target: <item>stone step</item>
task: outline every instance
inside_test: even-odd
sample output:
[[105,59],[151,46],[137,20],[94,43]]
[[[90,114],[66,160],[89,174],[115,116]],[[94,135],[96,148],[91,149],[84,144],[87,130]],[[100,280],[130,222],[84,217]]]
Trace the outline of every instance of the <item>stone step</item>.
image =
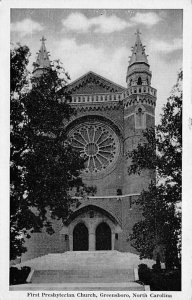
[[116,251],[70,251],[65,253],[55,254],[50,254],[23,262],[16,266],[20,267],[24,266],[28,266],[35,270],[61,270],[66,269],[64,270],[77,269],[82,268],[87,269],[110,268],[117,269],[132,268],[137,267],[141,263],[147,263],[149,267],[156,262],[149,260],[140,260],[138,255],[131,253],[124,253]]
[[118,283],[123,282],[134,282],[135,280],[135,276],[134,269],[110,270],[105,269],[95,270],[83,270],[85,269],[80,270],[76,269],[78,270],[35,270],[32,275],[30,279],[31,283],[97,283],[107,283],[114,282]]
[[141,291],[150,290],[149,286],[145,286],[135,282],[122,282],[120,283],[113,282],[109,283],[58,283],[44,283],[34,284],[32,283],[28,284],[16,285],[10,286],[9,290],[12,291],[90,291],[111,291],[109,292],[115,294],[115,291],[120,291],[119,294],[123,291]]
[[50,285],[53,288],[60,285],[61,290],[80,290],[84,289],[91,290],[144,290],[144,287],[136,282],[138,279],[138,275],[137,270],[138,264],[144,262],[140,260],[138,255],[131,253],[123,253],[116,251],[75,251],[71,252],[67,252],[58,254],[53,253],[27,261],[17,265],[19,267],[28,266],[32,269],[28,277],[28,281],[34,289],[38,289],[38,287],[46,287],[49,289]]

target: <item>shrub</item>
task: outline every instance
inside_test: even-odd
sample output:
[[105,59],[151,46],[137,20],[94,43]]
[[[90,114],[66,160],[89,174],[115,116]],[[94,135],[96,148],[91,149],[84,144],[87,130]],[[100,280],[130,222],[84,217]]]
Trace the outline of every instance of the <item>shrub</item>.
[[139,267],[138,271],[139,277],[139,281],[146,285],[150,285],[150,289],[154,291],[181,291],[181,270],[177,269],[170,271],[160,269],[158,265],[154,264],[151,269],[145,264],[140,264]]
[[29,267],[23,267],[20,269],[19,269],[15,267],[11,267],[10,270],[10,285],[22,284],[26,283],[26,280],[30,272],[31,268]]
[[147,285],[149,285],[151,281],[151,271],[146,264],[141,264],[137,267],[139,267],[138,270],[139,280],[143,283]]

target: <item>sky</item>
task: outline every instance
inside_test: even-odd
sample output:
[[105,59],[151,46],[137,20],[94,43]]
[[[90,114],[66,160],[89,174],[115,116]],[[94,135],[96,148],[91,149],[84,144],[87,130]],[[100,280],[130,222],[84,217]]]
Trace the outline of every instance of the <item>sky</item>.
[[157,88],[156,123],[159,123],[162,108],[170,94],[172,87],[176,82],[177,74],[182,65],[183,35],[183,14],[182,10],[171,9],[167,10],[155,10],[119,9],[117,10],[91,9],[11,9],[11,41],[13,44],[18,42],[29,46],[31,52],[30,63],[29,67],[32,68],[32,64],[36,59],[36,54],[39,49],[41,44],[40,39],[44,35],[46,39],[46,48],[50,53],[50,60],[60,59],[73,81],[89,71],[93,71],[100,75],[121,85],[126,87],[126,75],[131,48],[134,44],[136,38],[135,33],[138,28],[141,33],[141,41],[146,47],[146,52],[152,73],[152,87]]

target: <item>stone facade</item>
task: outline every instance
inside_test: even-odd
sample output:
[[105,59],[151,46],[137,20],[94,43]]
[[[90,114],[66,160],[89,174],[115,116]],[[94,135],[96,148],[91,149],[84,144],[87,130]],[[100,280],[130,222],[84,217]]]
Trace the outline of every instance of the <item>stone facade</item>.
[[[127,84],[126,88],[112,82],[93,72],[89,72],[69,85],[68,88],[72,95],[71,105],[75,108],[77,113],[69,122],[62,125],[66,127],[73,146],[88,158],[82,176],[84,182],[89,186],[97,186],[97,191],[94,196],[79,200],[81,204],[68,219],[65,224],[54,221],[55,234],[49,236],[45,232],[35,233],[27,242],[28,252],[23,256],[23,260],[50,253],[60,253],[70,250],[114,250],[134,252],[128,238],[133,226],[141,217],[141,210],[136,206],[135,201],[143,189],[147,187],[154,174],[146,171],[139,175],[128,175],[127,169],[131,163],[126,154],[137,146],[142,140],[142,130],[154,126],[155,122],[156,89],[151,87],[151,73],[146,54],[140,39],[139,32],[137,32],[135,44],[129,64],[126,79]],[[75,239],[79,234],[79,242]]]

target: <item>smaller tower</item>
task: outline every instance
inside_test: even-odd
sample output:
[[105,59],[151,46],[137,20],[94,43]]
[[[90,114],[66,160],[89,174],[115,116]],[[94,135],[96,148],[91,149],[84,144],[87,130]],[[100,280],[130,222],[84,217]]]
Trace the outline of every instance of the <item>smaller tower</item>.
[[51,63],[49,57],[49,53],[46,48],[45,43],[46,40],[43,35],[42,38],[40,41],[42,42],[41,45],[39,52],[37,54],[37,58],[35,63],[34,64],[33,76],[36,77],[40,76],[41,74],[45,72],[49,69],[51,68]]
[[[143,46],[140,37],[140,33],[137,29],[136,36],[136,40],[134,45],[132,48],[132,55],[131,55],[127,71],[126,81],[127,83],[127,88],[126,95],[124,101],[124,136],[125,140],[124,145],[124,149],[125,153],[131,151],[136,148],[138,144],[143,142],[143,136],[142,131],[148,128],[154,127],[155,123],[155,113],[156,99],[157,91],[151,86],[151,82],[152,74],[150,70],[150,67],[147,56],[145,52],[145,46]],[[140,193],[144,188],[148,187],[149,184],[153,175],[149,171],[144,172],[139,176],[138,174],[128,175],[127,169],[131,163],[130,159],[126,158],[124,181],[124,194],[136,193]]]
[[132,54],[130,58],[126,79],[128,89],[130,86],[151,85],[151,79],[152,75],[150,69],[149,71],[150,68],[145,50],[145,46],[143,46],[140,38],[140,34],[141,34],[138,29],[136,33],[136,41],[134,47],[132,47]]

